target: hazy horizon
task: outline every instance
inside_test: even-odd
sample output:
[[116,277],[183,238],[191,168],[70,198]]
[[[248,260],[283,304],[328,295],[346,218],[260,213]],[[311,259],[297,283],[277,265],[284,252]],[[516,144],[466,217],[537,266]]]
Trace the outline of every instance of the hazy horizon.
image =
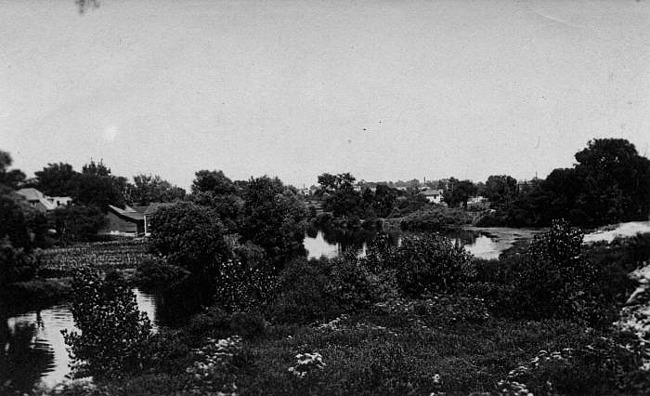
[[102,160],[115,174],[129,178],[140,173],[152,173],[188,189],[196,171],[218,169],[234,180],[267,174],[299,187],[316,184],[318,174],[350,172],[357,178],[370,181],[439,179],[452,176],[479,182],[494,174],[508,174],[520,180],[546,176],[554,168],[572,166],[574,154],[595,137],[627,138],[646,157],[650,146],[650,3],[634,1],[368,1],[293,2],[288,0],[248,1],[103,0],[100,7],[80,15],[73,0],[45,2],[0,0],[0,149],[11,153],[16,167],[31,176],[49,163],[68,162],[78,170],[91,159]]

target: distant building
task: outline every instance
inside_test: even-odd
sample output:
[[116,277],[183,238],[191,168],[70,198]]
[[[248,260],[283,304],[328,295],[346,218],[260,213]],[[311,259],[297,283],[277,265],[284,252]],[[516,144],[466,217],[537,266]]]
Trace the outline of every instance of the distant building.
[[101,234],[121,235],[130,236],[138,236],[143,235],[148,236],[150,233],[150,222],[151,216],[155,210],[163,204],[159,203],[153,203],[149,205],[131,207],[127,206],[123,209],[112,205],[108,205],[108,211],[106,215],[107,222],[105,227],[98,232]]
[[66,206],[71,203],[72,199],[71,197],[49,197],[38,190],[34,188],[24,188],[17,191],[16,193],[24,197],[28,204],[33,208],[40,212],[44,213],[56,209],[57,207]]
[[437,204],[441,204],[442,203],[443,195],[443,190],[441,189],[436,189],[428,188],[420,192],[429,202]]

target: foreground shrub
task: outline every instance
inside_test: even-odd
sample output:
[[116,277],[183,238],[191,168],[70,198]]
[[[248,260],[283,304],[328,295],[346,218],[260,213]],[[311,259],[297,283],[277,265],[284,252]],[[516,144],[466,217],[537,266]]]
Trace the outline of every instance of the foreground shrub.
[[399,289],[404,295],[417,298],[430,293],[447,293],[459,290],[461,285],[473,276],[474,271],[471,254],[465,251],[463,247],[457,244],[453,244],[449,239],[435,234],[419,234],[417,235],[404,235],[400,248],[383,252],[384,256],[380,260],[384,261],[384,268],[393,268]]
[[305,323],[317,320],[326,320],[337,316],[342,313],[353,311],[369,306],[374,302],[379,300],[384,293],[380,279],[367,270],[362,261],[352,257],[330,259],[322,258],[318,260],[313,259],[308,261],[301,259],[292,261],[282,274],[279,281],[279,289],[281,293],[271,309],[271,314],[276,321],[283,322]]
[[536,236],[524,255],[512,261],[510,268],[513,288],[506,305],[510,305],[515,315],[531,319],[554,318],[570,318],[584,321],[592,325],[607,326],[613,321],[616,313],[616,307],[612,306],[603,293],[603,285],[612,280],[605,277],[602,270],[587,259],[583,251],[582,243],[583,235],[579,230],[571,228],[566,221],[555,221],[548,232]]
[[144,350],[144,344],[151,335],[151,324],[145,313],[138,311],[135,297],[120,274],[116,272],[110,273],[103,279],[98,273],[91,270],[82,270],[73,278],[71,308],[73,314],[75,325],[81,332],[62,330],[76,376],[114,377],[120,376],[125,372],[139,369]]

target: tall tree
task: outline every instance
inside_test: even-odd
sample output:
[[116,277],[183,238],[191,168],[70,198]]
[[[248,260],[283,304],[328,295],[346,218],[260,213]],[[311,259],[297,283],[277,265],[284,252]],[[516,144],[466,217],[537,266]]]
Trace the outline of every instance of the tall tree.
[[0,190],[5,189],[14,190],[19,188],[20,184],[24,182],[25,178],[25,174],[21,171],[16,169],[11,170],[7,169],[12,165],[13,161],[11,155],[7,152],[0,150]]
[[592,139],[586,148],[574,155],[577,161],[575,169],[579,176],[583,181],[584,189],[580,198],[580,208],[589,214],[590,222],[595,225],[621,221],[642,220],[647,220],[650,209],[650,160],[639,155],[634,145],[625,139]]
[[306,213],[306,207],[299,197],[296,191],[286,186],[277,178],[263,177],[252,179],[247,183],[243,193],[244,203],[242,223],[240,231],[243,242],[250,241],[262,247],[270,257],[275,259],[288,256],[299,250],[304,238]]
[[143,205],[147,205],[153,202],[161,202],[168,203],[185,197],[185,190],[176,186],[156,175],[150,175],[140,174],[133,177],[134,183],[129,186],[129,193],[128,201],[133,204]]
[[517,180],[510,176],[504,175],[494,175],[489,176],[485,184],[484,193],[489,200],[493,208],[509,208],[517,196]]
[[462,204],[465,209],[467,208],[467,203],[470,197],[474,196],[477,192],[477,188],[475,184],[469,180],[460,181],[453,177],[448,180],[447,187],[443,193],[443,200],[451,207],[457,207]]
[[59,163],[50,163],[40,171],[35,172],[35,179],[36,183],[35,187],[37,188],[46,195],[53,196],[74,196],[76,192],[76,187],[75,178],[80,174],[74,170],[72,165],[61,162]]

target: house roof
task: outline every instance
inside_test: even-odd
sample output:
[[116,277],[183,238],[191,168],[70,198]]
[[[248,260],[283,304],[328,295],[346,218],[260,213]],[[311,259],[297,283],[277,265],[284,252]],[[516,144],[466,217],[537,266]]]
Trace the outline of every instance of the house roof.
[[148,205],[140,206],[135,206],[135,210],[145,216],[149,216],[156,210],[161,206],[166,204],[157,202],[156,203],[152,203]]
[[24,196],[28,201],[36,201],[45,198],[44,194],[38,190],[34,188],[23,188],[19,190],[18,189],[17,193]]
[[443,191],[440,189],[428,189],[421,192],[424,196],[431,196],[442,195]]
[[143,221],[144,217],[143,213],[139,213],[134,209],[130,207],[126,206],[125,209],[120,208],[112,205],[108,205],[109,210],[117,215],[122,217],[128,220],[135,221]]

